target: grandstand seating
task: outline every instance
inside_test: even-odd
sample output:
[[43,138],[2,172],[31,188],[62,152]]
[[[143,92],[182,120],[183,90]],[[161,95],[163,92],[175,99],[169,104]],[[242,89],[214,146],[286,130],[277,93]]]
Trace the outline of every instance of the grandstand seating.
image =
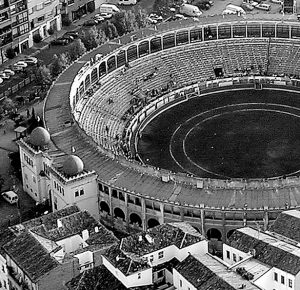
[[214,70],[215,67],[223,67],[224,77],[247,74],[258,74],[262,73],[299,75],[300,65],[300,42],[275,39],[247,38],[223,40],[215,40],[207,42],[198,42],[158,52],[130,62],[130,68],[124,71],[122,67],[101,78],[101,85],[93,95],[78,103],[76,109],[76,118],[79,124],[98,144],[114,151],[118,151],[118,137],[121,137],[126,126],[126,122],[123,117],[131,107],[131,102],[134,97],[133,91],[147,92],[156,89],[161,90],[171,79],[180,87],[193,83],[216,78]]

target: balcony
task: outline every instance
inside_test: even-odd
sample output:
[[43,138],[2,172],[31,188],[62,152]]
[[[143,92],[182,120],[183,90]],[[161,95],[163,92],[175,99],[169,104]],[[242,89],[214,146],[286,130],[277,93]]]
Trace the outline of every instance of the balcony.
[[27,284],[22,277],[21,274],[15,272],[13,268],[11,266],[7,266],[9,276],[8,274],[9,280],[11,285],[11,289],[24,290],[29,290],[29,288]]

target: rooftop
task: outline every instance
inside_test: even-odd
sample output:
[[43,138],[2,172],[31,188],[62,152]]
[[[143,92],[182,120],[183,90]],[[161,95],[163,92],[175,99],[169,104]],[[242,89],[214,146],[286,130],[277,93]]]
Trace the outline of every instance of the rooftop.
[[288,210],[290,211],[285,211],[283,212],[279,215],[270,229],[270,231],[272,231],[276,233],[286,237],[290,239],[292,239],[299,243],[300,243],[300,230],[299,232],[300,224],[300,211],[298,210]]
[[135,234],[123,239],[122,244],[121,250],[127,253],[131,253],[139,257],[141,257],[145,255],[167,247],[173,245],[180,249],[191,245],[204,240],[204,237],[199,233],[190,225],[186,223],[182,222],[183,223],[169,223],[160,225],[150,229],[146,232]]
[[275,267],[281,270],[289,273],[295,276],[300,270],[300,248],[279,239],[275,237],[248,227],[236,230],[229,238],[228,243],[230,246],[246,253],[250,251],[250,250],[254,250],[254,257],[259,261],[263,263],[272,267]]
[[59,264],[38,241],[34,238],[30,232],[27,231],[16,237],[4,245],[3,247],[6,252],[21,269],[29,276],[32,281],[36,281],[51,270],[58,266]]
[[244,283],[245,287],[242,289],[251,290],[255,290],[260,289],[243,278],[238,274],[234,272],[226,269],[227,267],[208,254],[205,255],[197,256],[189,255],[186,259],[181,262],[175,269],[184,277],[195,287],[200,290],[208,290],[212,289],[217,290],[230,290],[239,289]]
[[86,271],[81,274],[67,283],[67,288],[70,290],[87,290],[91,289],[96,290],[108,290],[106,289],[115,290],[126,290],[127,288],[112,274],[107,270],[105,266],[102,265]]

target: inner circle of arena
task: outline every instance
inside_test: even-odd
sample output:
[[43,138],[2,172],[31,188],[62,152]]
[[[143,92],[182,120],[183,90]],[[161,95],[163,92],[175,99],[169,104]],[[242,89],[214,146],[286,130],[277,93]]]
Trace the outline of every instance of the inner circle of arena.
[[[174,171],[161,158],[160,166],[147,161],[139,150],[139,144],[151,123],[185,103],[190,104],[202,98],[208,100],[229,92],[252,91],[261,93],[263,98],[252,103],[257,103],[275,118],[298,122],[298,103],[300,60],[300,23],[281,16],[276,19],[242,18],[234,16],[203,18],[199,23],[191,20],[162,24],[135,32],[109,42],[87,53],[65,70],[51,87],[45,103],[44,116],[46,127],[58,152],[77,155],[83,162],[86,171],[97,173],[97,205],[101,220],[106,224],[123,231],[132,232],[143,230],[165,222],[176,221],[187,221],[217,244],[225,240],[236,228],[248,225],[266,229],[276,218],[280,212],[288,208],[298,208],[300,201],[300,186],[297,157],[293,166],[285,171],[274,171],[265,176],[234,174],[212,170],[222,176],[208,176],[182,170]],[[277,156],[277,146],[290,145],[279,140],[268,154]],[[228,99],[218,97],[219,107],[229,105]],[[186,143],[184,147],[188,157],[194,160]],[[275,97],[273,92],[280,92],[275,103],[267,98]],[[246,115],[251,116],[256,112],[253,108]],[[206,125],[219,118],[205,121]],[[176,123],[177,114],[171,119]],[[191,138],[193,130],[185,138]],[[149,147],[146,154],[152,154]],[[281,113],[274,113],[278,109]]]

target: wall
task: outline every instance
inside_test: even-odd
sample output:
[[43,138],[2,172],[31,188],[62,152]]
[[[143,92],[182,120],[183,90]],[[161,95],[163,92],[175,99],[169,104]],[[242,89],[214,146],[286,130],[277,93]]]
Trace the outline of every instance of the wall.
[[93,268],[93,253],[90,251],[85,251],[87,252],[83,252],[76,255],[74,255],[79,261],[80,272],[82,272],[91,268]]
[[0,288],[1,290],[8,289],[4,287],[4,285],[8,285],[8,281],[7,270],[5,257],[3,257],[0,253],[0,280],[1,284]]
[[[181,289],[184,290],[190,289],[191,290],[197,290],[197,288],[195,287],[189,282],[174,268],[173,271],[173,282],[176,289],[181,290]],[[180,282],[181,280],[181,284]],[[183,286],[180,286],[181,285]]]
[[80,235],[75,235],[68,238],[57,241],[57,244],[63,247],[65,252],[69,254],[69,253],[73,252],[81,247],[82,247],[87,244],[85,243]]
[[[106,258],[107,257],[103,257],[103,264],[116,278],[128,288],[133,287],[135,287],[152,284],[152,268],[147,269],[143,271],[137,272],[131,275],[127,276],[126,276],[118,269],[113,266]],[[139,274],[142,275],[138,279]]]
[[[240,257],[244,259],[250,255],[249,253],[245,253],[234,248],[224,243],[223,246],[223,259],[227,264],[232,265],[239,261],[240,259]],[[227,255],[227,251],[231,252],[230,253],[230,257],[228,260]],[[233,260],[233,254],[237,255],[236,256],[236,261]],[[249,250],[250,252],[250,249]]]
[[38,290],[65,290],[65,283],[69,281],[80,274],[79,269],[79,264],[77,259],[72,259],[67,262],[60,265],[42,277],[39,281],[38,286]]

